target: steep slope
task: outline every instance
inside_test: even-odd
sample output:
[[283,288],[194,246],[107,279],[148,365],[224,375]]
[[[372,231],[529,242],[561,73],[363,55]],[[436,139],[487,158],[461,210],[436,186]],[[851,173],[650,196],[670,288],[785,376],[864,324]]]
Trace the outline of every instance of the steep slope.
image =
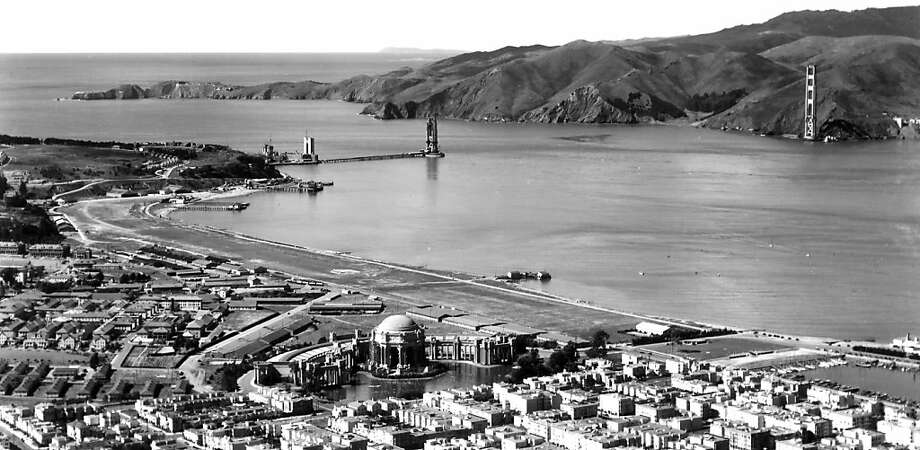
[[825,65],[829,63],[838,64],[847,58],[852,58],[880,51],[894,44],[920,45],[920,39],[904,37],[877,35],[866,35],[840,38],[821,36],[813,36],[805,37],[796,41],[769,49],[761,53],[760,56],[784,65],[799,67],[810,64],[818,64]]
[[748,129],[766,133],[800,134],[803,114],[804,67],[812,63],[818,67],[817,110],[820,130],[839,137],[883,137],[899,133],[890,127],[892,114],[917,114],[920,93],[920,6],[853,11],[804,11],[784,14],[761,24],[739,26],[704,35],[619,42],[576,41],[556,48],[537,45],[455,55],[416,69],[406,68],[375,76],[360,75],[337,83],[280,82],[251,86],[230,86],[214,82],[164,82],[146,89],[129,84],[108,91],[76,93],[79,99],[184,98],[195,97],[221,99],[338,99],[369,104],[363,111],[382,119],[412,118],[435,114],[458,119],[500,121],[626,123],[673,120],[690,115],[703,126]]
[[[890,116],[920,110],[920,53],[920,40],[875,36],[862,38],[807,38],[801,42],[785,45],[764,54],[792,64],[817,64],[817,113],[822,134],[843,137],[877,137],[897,134]],[[759,92],[745,98],[734,107],[707,120],[707,126],[749,129],[777,133],[800,133],[804,116],[803,81],[797,80],[775,91]]]

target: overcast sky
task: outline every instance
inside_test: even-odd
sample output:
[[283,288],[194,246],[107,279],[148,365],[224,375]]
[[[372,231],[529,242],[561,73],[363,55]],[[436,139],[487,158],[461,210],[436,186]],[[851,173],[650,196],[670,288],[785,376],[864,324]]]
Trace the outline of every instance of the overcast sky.
[[918,0],[774,0],[756,1],[722,0],[559,0],[549,1],[453,0],[403,1],[393,0],[285,1],[265,0],[240,2],[234,1],[162,0],[139,2],[108,0],[5,0],[0,31],[0,52],[373,52],[385,47],[401,47],[484,50],[510,45],[540,44],[557,45],[578,39],[611,40],[707,33],[736,25],[762,22],[784,12],[805,9],[834,9],[847,10],[916,4]]

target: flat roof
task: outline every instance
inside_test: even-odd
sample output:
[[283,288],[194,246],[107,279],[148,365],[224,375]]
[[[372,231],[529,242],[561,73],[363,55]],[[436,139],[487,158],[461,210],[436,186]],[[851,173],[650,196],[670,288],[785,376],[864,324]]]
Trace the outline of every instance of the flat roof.
[[444,319],[442,323],[452,324],[464,327],[478,328],[490,325],[499,325],[504,323],[504,321],[484,316],[473,314],[449,317]]
[[410,309],[405,313],[408,315],[413,315],[425,319],[440,321],[444,318],[449,317],[456,317],[469,314],[464,311],[433,305],[428,306],[423,306]]

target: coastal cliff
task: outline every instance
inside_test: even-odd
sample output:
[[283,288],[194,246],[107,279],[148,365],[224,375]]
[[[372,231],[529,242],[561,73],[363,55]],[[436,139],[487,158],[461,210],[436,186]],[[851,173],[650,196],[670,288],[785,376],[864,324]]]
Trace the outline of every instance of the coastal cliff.
[[270,99],[337,99],[368,104],[362,112],[383,119],[417,118],[430,114],[468,120],[555,123],[631,123],[691,120],[699,126],[745,130],[767,134],[801,134],[802,128],[805,65],[817,65],[818,94],[817,99],[818,125],[822,135],[840,138],[876,138],[902,135],[890,117],[898,115],[916,116],[920,108],[920,6],[851,11],[805,11],[784,14],[762,24],[740,26],[705,35],[617,43],[577,41],[561,46],[507,47],[492,51],[460,54],[415,69],[405,68],[375,76],[362,75],[335,83],[279,82],[250,86],[231,86],[216,82],[166,81],[147,88],[127,84],[105,92],[77,92],[73,98],[84,100],[153,98]]

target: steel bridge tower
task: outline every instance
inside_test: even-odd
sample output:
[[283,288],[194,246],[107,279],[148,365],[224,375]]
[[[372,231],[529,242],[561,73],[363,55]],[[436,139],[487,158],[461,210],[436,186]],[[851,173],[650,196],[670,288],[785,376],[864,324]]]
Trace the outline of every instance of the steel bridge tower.
[[815,95],[816,91],[815,80],[815,65],[810,65],[806,67],[805,106],[804,129],[803,138],[807,140],[814,140],[816,135],[815,126]]

